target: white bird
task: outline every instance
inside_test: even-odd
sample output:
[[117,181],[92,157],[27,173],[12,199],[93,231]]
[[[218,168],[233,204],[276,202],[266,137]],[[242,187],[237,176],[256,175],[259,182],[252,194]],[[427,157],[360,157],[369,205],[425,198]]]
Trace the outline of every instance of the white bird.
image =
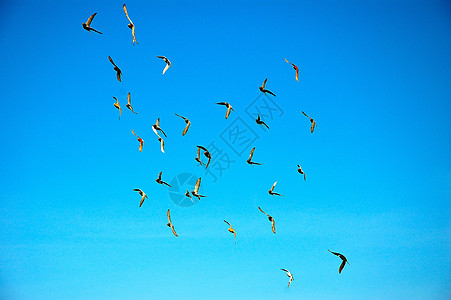
[[133,191],[136,191],[142,196],[139,207],[141,207],[145,199],[148,198],[146,194],[140,189],[133,189]]
[[166,64],[166,65],[162,73],[162,74],[166,74],[165,73],[171,65],[172,68],[171,63],[168,58],[167,58],[164,56],[157,56],[158,58],[163,59]]
[[288,286],[289,287],[292,281],[293,279],[294,281],[293,275],[289,271],[285,269],[281,269],[281,270],[286,272],[287,276],[289,277],[289,281]]

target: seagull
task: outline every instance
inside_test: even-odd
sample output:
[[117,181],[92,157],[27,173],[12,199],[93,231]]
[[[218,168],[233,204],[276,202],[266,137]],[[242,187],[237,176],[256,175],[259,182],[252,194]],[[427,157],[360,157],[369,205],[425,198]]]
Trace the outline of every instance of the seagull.
[[261,120],[259,114],[258,115],[258,116],[256,120],[256,123],[260,125],[264,125],[265,126],[269,129],[269,127],[265,122]]
[[205,147],[201,146],[196,146],[199,148],[203,150],[204,150],[204,154],[208,159],[208,161],[205,168],[207,168],[211,160],[211,155],[210,153]]
[[139,207],[141,207],[146,197],[147,198],[148,198],[146,194],[140,189],[133,189],[133,191],[136,191],[142,196],[141,201]]
[[199,178],[196,183],[195,187],[193,191],[191,191],[191,194],[196,197],[200,200],[201,197],[208,197],[203,195],[198,194],[199,189],[201,181],[201,178]]
[[252,160],[252,159],[255,148],[255,147],[251,149],[253,150],[251,150],[249,158],[247,159],[247,163],[251,165],[262,165],[262,163],[258,163],[250,161]]
[[296,80],[299,81],[298,79],[299,77],[299,68],[294,64],[290,62],[285,58],[285,61],[293,66],[293,68],[296,72]]
[[185,196],[191,199],[192,202],[194,202],[190,194],[189,190],[186,190]]
[[273,196],[275,195],[280,196],[284,196],[278,193],[273,192],[274,188],[277,183],[277,180],[272,186],[270,190],[269,189],[268,193]]
[[298,173],[302,174],[304,176],[304,180],[306,180],[306,176],[300,165],[297,165],[298,169],[297,168]]
[[108,57],[110,61],[114,66],[114,69],[117,73],[117,78],[120,83],[121,81],[121,77],[122,73],[121,71],[113,61],[111,57],[110,56]]
[[131,20],[128,15],[127,9],[125,4],[123,4],[123,9],[130,23],[129,25],[128,23],[128,27],[132,30],[133,42],[133,46],[135,42],[137,44],[139,43],[136,41],[135,34],[135,26],[133,22]]
[[225,220],[223,221],[228,224],[230,227],[228,230],[230,232],[234,234],[235,242],[236,245],[236,235],[235,231],[230,224],[230,223]]
[[197,158],[196,156],[195,160],[200,163],[201,167],[203,165],[202,161],[200,159],[200,152],[201,148],[199,146],[197,152]]
[[113,96],[113,97],[116,101],[117,102],[112,104],[119,110],[119,119],[120,121],[121,112],[121,108],[119,104],[119,102],[117,98]]
[[274,96],[276,96],[275,94],[270,91],[265,89],[266,81],[267,83],[267,78],[266,78],[263,83],[261,87],[259,87],[259,90],[265,94],[268,93]]
[[311,128],[311,132],[312,134],[316,125],[317,127],[315,120],[314,122],[313,118],[310,117],[302,111],[303,114],[310,119],[311,124],[312,123]]
[[139,150],[141,153],[142,151],[142,150],[144,142],[139,136],[135,134],[133,130],[131,130],[133,134],[137,137],[138,142],[140,143]]
[[160,134],[159,136],[158,131],[162,132],[165,137],[167,137],[163,130],[159,127],[159,117],[156,122],[156,124],[153,124],[152,127],[153,130],[158,137],[160,137]]
[[188,119],[182,116],[175,113],[175,115],[183,119],[187,125],[186,126],[182,133],[183,137],[186,134],[189,128],[191,123],[190,122]]
[[91,33],[91,31],[98,32],[96,33],[102,34],[102,32],[100,32],[91,27],[90,26],[90,25],[92,21],[96,15],[98,13],[94,13],[94,14],[90,16],[86,22],[87,23],[82,23],[83,28]]
[[289,287],[292,281],[293,279],[294,281],[293,275],[289,271],[285,269],[281,269],[281,270],[286,272],[287,276],[289,277],[289,281],[288,286]]
[[155,56],[161,59],[163,59],[166,64],[165,68],[164,69],[162,74],[166,74],[165,73],[170,66],[171,66],[172,68],[171,63],[165,56]]
[[259,207],[257,208],[263,213],[268,216],[268,220],[271,222],[272,230],[274,234],[276,233],[275,228],[275,221],[273,217],[266,213]]
[[135,113],[131,105],[131,101],[130,92],[129,92],[127,97],[128,103],[127,102],[126,107],[130,110],[135,114],[137,114],[136,111]]
[[159,184],[164,185],[168,185],[166,186],[172,187],[171,185],[161,180],[162,172],[161,173],[160,171],[159,176],[155,181]]
[[328,251],[337,256],[341,258],[342,260],[342,262],[339,268],[339,274],[341,273],[346,263],[348,263],[349,264],[345,256],[339,253],[333,252],[328,249]]
[[225,117],[227,119],[229,117],[231,110],[233,110],[232,106],[229,103],[225,102],[220,102],[215,104],[222,105],[223,105],[227,107],[227,109]]
[[161,148],[161,152],[164,153],[165,153],[164,148],[164,141],[160,136],[158,139],[159,143],[160,141],[161,146],[160,146]]
[[170,210],[168,209],[167,213],[168,221],[167,226],[171,228],[173,233],[176,237],[178,237],[177,233],[176,233],[173,225],[172,224],[170,216]]

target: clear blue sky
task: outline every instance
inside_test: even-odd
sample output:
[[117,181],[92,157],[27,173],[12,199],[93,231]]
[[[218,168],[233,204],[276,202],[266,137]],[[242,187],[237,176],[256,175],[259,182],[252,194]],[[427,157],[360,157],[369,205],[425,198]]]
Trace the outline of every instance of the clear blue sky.
[[[121,1],[1,1],[0,42],[2,95],[0,165],[0,299],[438,299],[451,298],[451,154],[451,4],[447,1],[213,1],[189,3],[182,1],[126,1],[129,14],[135,25],[138,44],[134,46]],[[190,207],[177,206],[171,199],[168,189],[154,182],[160,170],[169,183],[182,172],[202,177],[202,192],[208,197]],[[221,174],[205,174],[195,161],[196,145],[209,146],[213,142],[223,153],[213,155],[212,173],[226,155],[233,161]],[[256,109],[263,109],[260,101],[267,101],[279,110],[265,119],[271,129],[265,132],[251,118]],[[228,133],[237,124],[252,135],[250,143],[236,146]],[[151,127],[158,117],[165,133],[166,154],[162,154]],[[339,258],[327,252],[328,248],[346,255],[350,264],[338,275]],[[277,98],[264,98],[258,89],[266,77]],[[97,12],[91,26],[105,34],[90,34],[80,25]],[[269,220],[257,209],[258,205],[275,218],[277,234],[272,234]],[[180,134],[186,124],[173,113],[188,117],[193,124],[185,137]],[[265,165],[252,167],[245,162],[251,147],[255,147],[254,160]],[[224,108],[214,103],[222,101],[232,103],[234,110],[226,121]],[[123,81],[118,82],[108,56],[123,70]],[[170,210],[178,238],[167,228],[166,209]],[[166,55],[174,65],[163,75],[164,62],[154,56]],[[150,196],[139,209],[140,197],[132,188],[141,188]],[[236,246],[223,220],[229,221],[238,233]],[[285,196],[273,198],[266,192],[277,179],[276,190]],[[146,141],[141,154],[131,128]],[[310,123],[301,110],[313,117],[319,126],[310,134]],[[300,82],[295,81],[294,71],[285,58],[300,67]],[[128,91],[137,116],[124,108]],[[295,279],[290,287],[282,267],[291,271]],[[122,106],[122,119],[113,105],[115,95]],[[300,163],[307,175],[305,183],[295,168]]]

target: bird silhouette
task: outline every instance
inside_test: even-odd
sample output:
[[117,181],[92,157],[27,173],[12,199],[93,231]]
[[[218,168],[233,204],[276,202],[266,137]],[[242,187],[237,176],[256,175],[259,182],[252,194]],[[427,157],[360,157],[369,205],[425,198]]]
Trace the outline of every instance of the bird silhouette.
[[142,197],[140,202],[139,207],[141,207],[145,199],[148,198],[146,194],[140,189],[133,189],[133,191],[137,191]]
[[159,124],[160,124],[159,118],[157,118],[156,124],[154,124],[152,125],[152,129],[157,136],[160,137],[159,133],[157,132],[161,132],[165,137],[167,137],[164,131],[160,128]]
[[131,100],[130,93],[129,91],[127,98],[128,103],[126,105],[127,108],[133,112],[131,113],[137,114],[136,111],[135,113],[131,105]]
[[127,26],[132,30],[133,44],[134,45],[135,43],[138,44],[137,40],[136,42],[135,33],[135,26],[133,22],[131,20],[128,14],[127,9],[125,4],[123,4],[123,9],[126,15],[126,16],[130,23]]
[[162,153],[165,153],[164,146],[164,140],[160,137],[159,136],[158,140],[160,143],[160,148]]
[[259,87],[259,90],[265,94],[268,93],[274,96],[276,96],[275,94],[270,91],[265,89],[266,81],[267,83],[267,78],[266,78],[263,83],[261,87]]
[[258,113],[258,116],[256,120],[256,123],[260,125],[263,125],[267,127],[268,130],[269,128],[269,126],[263,121],[261,119]]
[[97,13],[95,13],[91,15],[86,22],[87,23],[82,23],[83,28],[91,33],[91,31],[93,31],[97,33],[102,34],[102,32],[98,31],[95,29],[91,27],[90,26],[90,25]]
[[170,227],[173,233],[176,237],[178,237],[177,233],[176,233],[173,225],[171,221],[170,214],[170,210],[168,209],[167,213],[168,221],[167,226]]
[[276,187],[277,182],[277,180],[272,186],[270,190],[269,189],[268,193],[273,196],[275,195],[280,196],[284,196],[278,193],[273,192],[275,185]]
[[229,229],[228,227],[228,231],[234,234],[235,242],[236,245],[236,233],[234,229],[233,228],[230,223],[225,220],[223,221],[228,224],[230,227]]
[[162,174],[162,170],[159,174],[158,178],[155,180],[158,184],[170,186],[168,187],[172,187],[171,185],[167,183],[162,180],[161,181]]
[[199,178],[196,183],[194,190],[192,191],[191,192],[192,195],[198,198],[199,201],[201,197],[206,197],[208,196],[200,195],[199,193],[199,189],[201,181],[201,178]]
[[141,153],[142,151],[143,146],[144,142],[143,139],[139,137],[139,136],[135,134],[133,130],[131,130],[133,134],[137,137],[138,142],[140,143],[139,150]]
[[196,146],[199,148],[203,150],[204,150],[204,154],[208,159],[208,161],[205,168],[207,168],[210,162],[212,157],[211,158],[211,154],[205,147],[201,146]]
[[172,68],[171,63],[168,58],[167,58],[164,56],[156,56],[159,58],[163,60],[166,64],[165,68],[163,70],[162,74],[166,74],[165,73],[171,65]]
[[122,72],[120,68],[118,67],[117,66],[113,61],[111,57],[110,56],[108,57],[110,62],[112,63],[117,74],[117,78],[119,82],[121,82],[121,78]]
[[335,252],[333,252],[328,249],[329,252],[341,258],[342,260],[342,262],[339,268],[339,274],[341,273],[346,263],[348,263],[349,264],[345,256],[339,253]]
[[262,165],[262,163],[258,163],[250,161],[252,160],[252,159],[255,148],[254,146],[251,151],[248,160],[247,158],[247,163],[251,165]]
[[293,66],[293,68],[296,72],[296,80],[299,81],[299,68],[294,64],[290,62],[285,58],[285,61]]
[[119,102],[117,98],[113,96],[113,97],[116,101],[117,102],[112,104],[119,110],[119,119],[120,121],[121,112],[121,108]]
[[287,276],[289,277],[289,281],[288,286],[289,287],[292,281],[293,280],[294,280],[293,276],[290,271],[289,271],[286,269],[281,269],[281,270],[286,272]]
[[227,110],[225,116],[226,120],[229,116],[232,109],[233,110],[232,106],[229,103],[225,102],[220,102],[215,104],[222,105],[223,105],[227,107]]
[[304,180],[306,180],[306,176],[300,165],[297,165],[298,168],[297,171],[304,176]]
[[189,191],[190,190],[186,190],[185,196],[189,198],[190,198],[192,203],[194,202]]
[[190,126],[191,122],[186,118],[182,116],[175,113],[175,115],[181,118],[185,121],[186,125],[186,126],[182,133],[183,137],[186,134]]
[[258,208],[259,210],[266,215],[267,215],[268,219],[271,223],[271,227],[274,234],[276,234],[275,225],[275,221],[273,217],[266,213],[259,207]]
[[310,117],[302,111],[303,114],[310,119],[311,125],[311,133],[313,133],[315,127],[317,126],[316,123],[313,118]]

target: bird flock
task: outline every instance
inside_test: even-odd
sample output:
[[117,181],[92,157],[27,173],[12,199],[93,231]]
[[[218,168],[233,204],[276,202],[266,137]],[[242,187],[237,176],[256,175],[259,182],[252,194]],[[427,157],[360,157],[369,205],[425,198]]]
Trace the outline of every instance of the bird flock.
[[[197,146],[197,154],[194,160],[207,169],[212,159],[211,153],[204,146]],[[156,121],[152,126],[153,132],[157,135],[157,139],[160,144],[161,153],[165,153],[162,135],[166,138],[166,134],[160,126],[160,120],[158,117]],[[185,196],[193,202],[193,196],[199,200],[208,196],[200,194],[199,190],[201,182],[201,177],[199,177],[192,191],[186,190]],[[138,44],[135,34],[135,25],[130,18],[125,4],[123,4],[123,10],[129,22],[128,26],[132,32],[132,41],[133,45]],[[82,27],[90,33],[94,32],[100,34],[104,34],[90,26],[97,14],[96,12],[87,19],[86,23],[82,23]],[[337,252],[333,252],[328,249],[329,252],[339,257],[342,261],[337,272],[341,273],[346,264],[349,264],[345,256]],[[114,62],[110,55],[108,58],[113,66],[118,81],[122,83],[122,71]],[[257,208],[265,215],[271,223],[271,230],[276,235],[275,219],[260,207]],[[227,119],[233,109],[231,104],[227,102],[219,102],[215,104],[221,105],[226,107],[225,119]],[[189,119],[176,113],[175,115],[183,119],[186,125],[182,132],[183,137],[186,135],[191,124]],[[155,56],[163,60],[165,64],[162,74],[164,75],[172,65],[169,59],[164,56]],[[259,89],[264,95],[269,94],[276,97],[274,93],[266,88],[268,77],[263,82]],[[148,197],[143,190],[136,188],[132,190],[135,191],[141,196],[139,206],[140,208]],[[264,164],[252,161],[255,149],[254,146],[250,152],[247,162],[250,166],[259,165]],[[167,226],[170,227],[174,236],[178,237],[171,219],[169,208],[167,214],[168,221]],[[131,131],[139,143],[139,151],[143,152],[144,140],[132,130]],[[302,110],[303,115],[308,118],[311,123],[310,130],[312,134],[317,125],[314,119],[310,117]],[[285,57],[285,61],[291,65],[295,71],[295,79],[299,82],[299,69],[295,64],[290,62]],[[130,92],[128,93],[126,107],[134,114],[139,114],[132,108]],[[162,180],[162,170],[155,181],[159,184],[163,186],[171,187],[171,185]],[[277,181],[276,181],[267,192],[272,196],[279,196],[283,197],[283,195],[274,191]],[[280,269],[284,271],[289,278],[288,287],[290,287],[291,283],[294,279],[293,274],[285,268]],[[223,221],[229,226],[228,231],[234,235],[235,245],[237,235],[235,230],[229,222],[225,220]],[[118,99],[113,96],[115,103],[112,104],[119,110],[119,121],[121,116],[121,107]],[[261,118],[258,113],[256,123],[269,129],[269,127]],[[303,177],[306,181],[306,175],[299,164],[296,169]],[[205,158],[203,161],[201,157],[201,151]]]

